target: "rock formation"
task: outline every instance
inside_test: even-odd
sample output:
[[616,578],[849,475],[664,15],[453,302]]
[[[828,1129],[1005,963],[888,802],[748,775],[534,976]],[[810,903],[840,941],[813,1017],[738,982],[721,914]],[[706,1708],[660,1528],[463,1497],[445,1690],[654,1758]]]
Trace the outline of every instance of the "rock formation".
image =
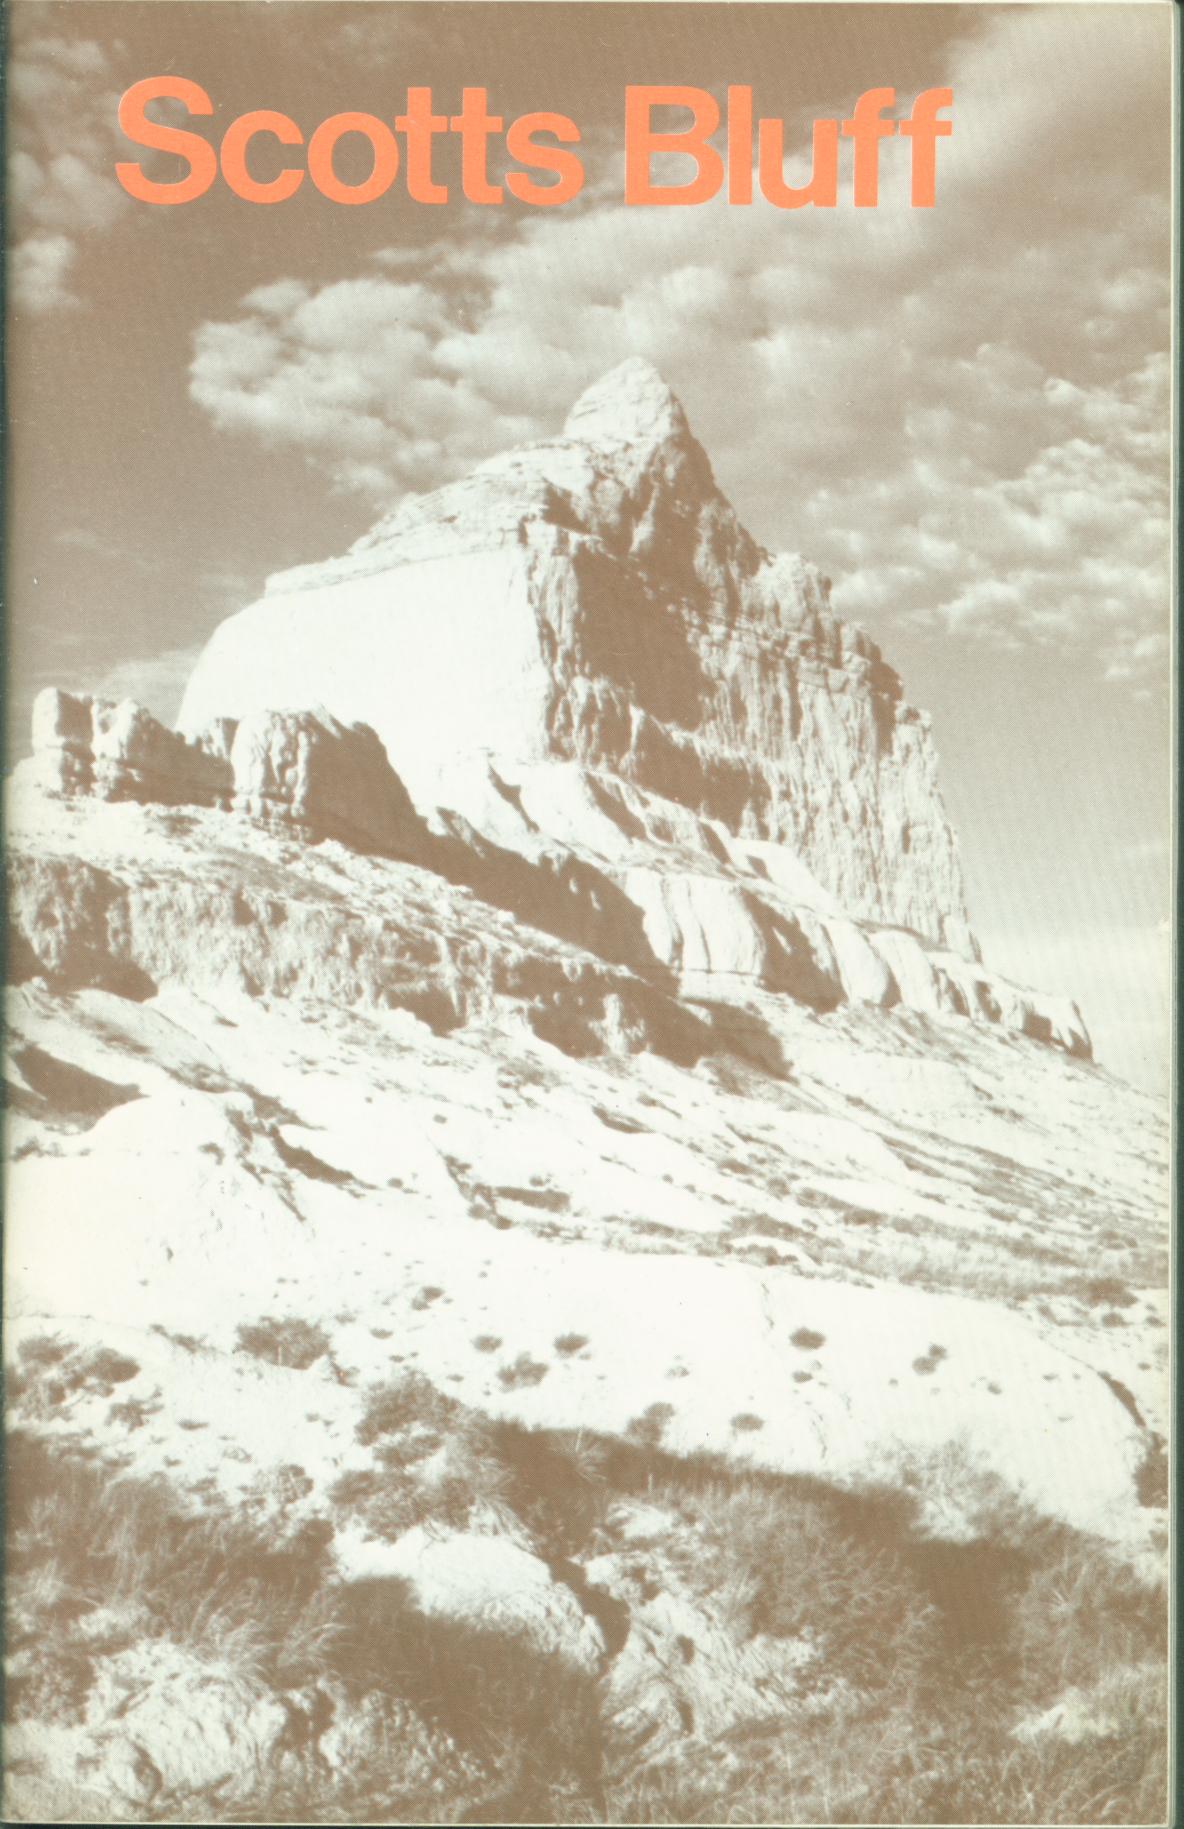
[[229,739],[233,726],[217,719],[193,741],[167,729],[131,699],[117,702],[47,688],[35,701],[32,723],[32,758],[22,771],[49,794],[92,795],[102,800],[165,804],[225,805],[230,786]]
[[336,836],[356,849],[393,853],[406,841],[415,822],[413,809],[373,730],[342,725],[328,713],[263,711],[241,719],[217,718],[190,740],[170,730],[132,700],[117,702],[46,688],[34,701],[31,757],[17,769],[17,778],[51,795],[163,805],[218,806],[269,823],[292,826],[314,840]]
[[401,505],[339,561],[278,576],[263,599],[216,631],[186,690],[177,736],[137,709],[43,693],[35,715],[33,775],[57,793],[233,806],[235,811],[421,863],[548,930],[656,979],[713,997],[738,984],[758,984],[824,1011],[848,1000],[986,1020],[1088,1057],[1086,1027],[1072,1002],[1017,989],[984,968],[968,924],[957,849],[941,800],[929,728],[872,642],[830,612],[827,581],[796,556],[764,554],[741,527],[673,395],[649,364],[630,360],[585,392],[560,436],[492,459],[462,481]]
[[267,711],[251,713],[234,725],[230,756],[234,787],[233,809],[247,816],[296,826],[319,838],[337,837],[359,850],[372,850],[390,855],[409,842],[415,822],[413,809],[375,733],[365,726],[344,726],[327,714]]
[[[956,844],[941,803],[927,719],[904,702],[899,680],[870,640],[830,611],[828,581],[797,556],[764,553],[740,525],[674,397],[650,364],[631,359],[587,391],[573,409],[562,436],[495,457],[461,481],[403,503],[339,560],[275,576],[262,600],[219,628],[199,662],[184,697],[180,727],[194,733],[216,716],[322,703],[337,717],[372,725],[421,808],[440,800],[485,824],[491,774],[520,790],[523,817],[561,838],[592,821],[579,804],[590,797],[615,818],[703,849],[696,821],[720,824],[732,837],[786,846],[851,915],[899,925],[967,952],[966,910]],[[570,809],[565,833],[555,800]]]
[[[724,827],[697,826],[712,854],[700,855],[647,838],[610,858],[577,843],[560,853],[553,844],[530,860],[490,843],[452,813],[436,834],[419,818],[373,730],[306,711],[248,713],[240,723],[223,717],[190,742],[168,731],[132,702],[116,706],[47,689],[35,703],[33,755],[17,775],[52,795],[180,806],[214,804],[314,841],[335,838],[357,851],[414,860],[449,880],[468,885],[538,928],[588,948],[587,971],[637,1012],[647,1000],[644,984],[727,997],[729,986],[756,984],[822,1011],[848,1001],[988,1021],[1087,1058],[1091,1047],[1080,1014],[1070,1001],[1020,989],[952,950],[928,947],[916,933],[854,920],[824,895],[783,846],[737,847]],[[79,866],[64,897],[60,866],[51,867],[48,891],[41,871],[18,855],[10,879],[18,976],[40,966],[61,982],[130,982],[126,974],[204,980],[227,946],[210,944],[210,927],[230,942],[232,982],[327,985],[324,945],[301,950],[298,916],[282,941],[242,916],[229,926],[217,916],[218,897],[183,877],[173,892],[186,906],[163,919],[164,883],[155,878],[150,892],[157,918],[136,918],[137,889]],[[390,941],[370,929],[334,992],[350,1000],[389,1001],[403,973],[390,956]],[[654,1045],[659,1031],[644,1022],[601,1030],[604,1044]],[[457,1019],[455,971],[441,948],[442,974],[430,998]],[[608,955],[643,981],[605,973],[597,958]],[[247,908],[249,897],[234,889],[235,908]],[[395,951],[406,943],[396,922]]]

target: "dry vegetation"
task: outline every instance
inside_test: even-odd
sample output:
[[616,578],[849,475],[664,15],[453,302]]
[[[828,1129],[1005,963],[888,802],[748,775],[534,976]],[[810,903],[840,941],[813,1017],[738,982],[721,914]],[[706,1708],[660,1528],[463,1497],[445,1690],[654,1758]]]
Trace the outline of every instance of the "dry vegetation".
[[[810,1482],[730,1474],[712,1460],[678,1461],[663,1453],[656,1427],[625,1443],[525,1430],[476,1418],[412,1373],[368,1393],[356,1433],[375,1455],[371,1473],[347,1476],[330,1494],[335,1518],[355,1516],[388,1537],[426,1519],[460,1524],[480,1506],[521,1528],[555,1567],[613,1547],[613,1506],[632,1497],[674,1519],[664,1548],[685,1589],[724,1609],[733,1635],[808,1640],[815,1652],[799,1694],[753,1725],[738,1767],[707,1745],[657,1764],[625,1763],[606,1746],[602,1677],[579,1673],[513,1638],[422,1615],[398,1581],[340,1582],[331,1559],[332,1517],[277,1528],[275,1507],[262,1520],[211,1501],[197,1513],[164,1481],[137,1480],[40,1437],[46,1384],[70,1374],[69,1351],[27,1355],[19,1400],[31,1425],[11,1438],[9,1717],[77,1721],[102,1657],[124,1645],[162,1639],[231,1672],[251,1689],[294,1692],[328,1680],[393,1724],[366,1768],[331,1776],[310,1753],[254,1780],[225,1820],[639,1823],[1142,1823],[1162,1818],[1165,1794],[1166,1610],[1162,1592],[1146,1588],[1091,1541],[1027,1515],[1000,1491],[983,1487],[980,1536],[964,1546],[918,1540],[910,1496],[884,1490],[852,1496]],[[446,1797],[409,1777],[396,1726],[406,1708],[458,1749],[475,1781]],[[1024,1741],[1014,1730],[1073,1692],[1092,1729],[1075,1745],[1048,1734]],[[88,1372],[111,1380],[124,1368],[113,1362]],[[198,1821],[201,1801],[188,1800],[179,1815]],[[287,1469],[292,1497],[301,1495],[300,1469]]]

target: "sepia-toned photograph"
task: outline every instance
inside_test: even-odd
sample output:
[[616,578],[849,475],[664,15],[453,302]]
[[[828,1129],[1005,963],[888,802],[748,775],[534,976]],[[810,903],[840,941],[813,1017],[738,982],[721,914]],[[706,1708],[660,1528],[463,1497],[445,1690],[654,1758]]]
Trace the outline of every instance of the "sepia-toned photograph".
[[8,23],[5,1348],[6,1820],[23,1824],[1162,1825],[1169,1821],[1173,63],[1173,5],[646,0],[10,0]]

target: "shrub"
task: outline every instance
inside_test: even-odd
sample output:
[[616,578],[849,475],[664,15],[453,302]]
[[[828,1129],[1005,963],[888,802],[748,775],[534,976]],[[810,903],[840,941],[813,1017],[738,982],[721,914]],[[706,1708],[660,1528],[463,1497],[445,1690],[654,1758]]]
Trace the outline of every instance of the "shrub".
[[487,1449],[501,1471],[501,1498],[526,1524],[545,1553],[571,1557],[584,1553],[604,1520],[612,1491],[608,1475],[610,1448],[594,1435],[528,1429],[507,1421],[493,1425]]
[[421,1373],[412,1370],[371,1389],[355,1433],[361,1444],[372,1447],[378,1467],[343,1474],[329,1491],[330,1501],[361,1517],[373,1533],[391,1540],[417,1524],[429,1521],[464,1527],[475,1507],[502,1508],[509,1476],[495,1445],[496,1428],[439,1390]]
[[355,1432],[359,1442],[366,1446],[384,1437],[420,1427],[437,1431],[449,1424],[457,1414],[459,1406],[433,1385],[425,1376],[413,1370],[371,1388],[362,1417]]
[[8,1374],[7,1385],[9,1400],[32,1416],[45,1416],[68,1404],[74,1397],[111,1396],[116,1385],[130,1381],[141,1372],[138,1362],[105,1346],[86,1348],[48,1336],[36,1336],[20,1344],[17,1366]]
[[[740,1633],[792,1633],[814,1643],[815,1692],[806,1736],[797,1717],[744,1738],[744,1763],[721,1781],[708,1756],[645,1768],[610,1788],[604,1821],[635,1823],[900,1823],[995,1824],[1163,1821],[1166,1798],[1167,1596],[1112,1560],[1102,1544],[1041,1520],[985,1482],[982,1506],[996,1533],[993,1540],[951,1545],[915,1539],[910,1506],[894,1491],[849,1495],[810,1484],[758,1477],[687,1485],[686,1470],[674,1466],[653,1497],[692,1527],[676,1552],[683,1578],[713,1599]],[[1074,1690],[1093,1733],[1075,1745],[1040,1730],[1017,1739],[1016,1729],[1039,1718]]]
[[1147,1507],[1167,1507],[1169,1495],[1169,1463],[1164,1441],[1159,1435],[1155,1434],[1142,1459],[1136,1475],[1136,1492],[1140,1506]]
[[27,1339],[21,1343],[18,1349],[18,1357],[24,1364],[46,1366],[60,1364],[73,1349],[69,1343],[63,1343],[60,1339],[50,1336],[38,1335]]
[[1129,1307],[1134,1305],[1137,1299],[1129,1287],[1118,1278],[1110,1276],[1089,1279],[1076,1286],[1082,1301],[1091,1306],[1107,1306],[1113,1308]]
[[816,1351],[825,1344],[825,1336],[815,1330],[804,1326],[797,1329],[791,1337],[791,1344],[800,1350],[807,1351]]
[[[316,1520],[287,1530],[271,1499],[308,1492],[301,1468],[282,1468],[266,1483],[267,1519],[213,1508],[197,1514],[161,1480],[133,1480],[17,1432],[9,1523],[11,1705],[18,1718],[78,1719],[103,1652],[145,1635],[169,1638],[253,1684],[304,1690],[331,1678],[379,1723],[373,1747],[338,1780],[307,1759],[296,1777],[264,1774],[234,1821],[462,1821],[602,1823],[1094,1823],[1163,1821],[1166,1790],[1167,1593],[1111,1558],[1103,1544],[1041,1519],[951,1451],[909,1469],[915,1495],[941,1480],[956,1481],[980,1537],[961,1544],[918,1539],[915,1501],[897,1488],[854,1493],[753,1472],[739,1479],[710,1455],[677,1460],[645,1440],[630,1444],[482,1421],[412,1371],[369,1392],[357,1434],[375,1450],[375,1466],[340,1476],[330,1498],[388,1536],[426,1518],[461,1524],[476,1503],[505,1509],[601,1624],[612,1652],[631,1630],[625,1606],[595,1586],[579,1563],[613,1544],[604,1513],[621,1494],[639,1494],[678,1521],[660,1540],[679,1582],[736,1635],[796,1638],[814,1652],[797,1676],[798,1694],[718,1741],[689,1730],[668,1763],[614,1739],[609,1761],[602,1746],[599,1683],[510,1635],[421,1614],[399,1581],[338,1582],[328,1550],[332,1527]],[[466,1758],[412,1779],[403,1709],[448,1737]],[[1041,1716],[1074,1691],[1091,1728],[1075,1745],[1040,1727]],[[91,1632],[97,1606],[104,1607],[102,1638]],[[45,1364],[57,1378],[71,1350]]]
[[931,1344],[926,1354],[919,1356],[913,1361],[912,1368],[915,1373],[922,1376],[932,1374],[937,1368],[940,1363],[948,1357],[947,1349],[939,1344]]
[[534,1360],[528,1352],[522,1352],[512,1364],[503,1365],[499,1370],[498,1377],[502,1387],[508,1390],[532,1386],[540,1383],[547,1374],[549,1368],[546,1362]]
[[[369,1702],[378,1713],[374,1752],[339,1783],[311,1757],[284,1771],[234,1774],[244,1787],[231,1806],[235,1821],[455,1821],[461,1804],[439,1789],[442,1775],[399,1758],[408,1708],[471,1755],[468,1783],[478,1789],[470,1821],[592,1820],[590,1806],[600,1791],[600,1726],[595,1679],[511,1636],[422,1615],[397,1580],[341,1583],[334,1577],[325,1527],[310,1526],[279,1545],[236,1514],[190,1514],[164,1481],[127,1480],[19,1434],[12,1440],[12,1501],[9,1512],[10,1650],[17,1665],[7,1698],[14,1718],[76,1722],[84,1711],[98,1655],[145,1636],[165,1638],[194,1652],[251,1689],[308,1690],[332,1678],[355,1704]],[[109,1630],[100,1645],[83,1643],[75,1630],[100,1603],[110,1618],[123,1617],[122,1636]],[[169,1820],[209,1820],[207,1799],[185,1805]]]
[[237,1332],[237,1349],[273,1364],[299,1370],[309,1369],[317,1360],[329,1352],[331,1343],[329,1337],[319,1325],[297,1317],[280,1318],[266,1316],[253,1323],[239,1325]]
[[108,1411],[108,1421],[121,1424],[129,1430],[133,1431],[145,1426],[150,1417],[158,1413],[161,1407],[159,1403],[153,1404],[141,1399],[128,1399],[121,1402],[111,1404]]
[[659,1401],[649,1405],[644,1412],[630,1420],[626,1430],[629,1438],[643,1447],[660,1448],[667,1428],[676,1413],[673,1404]]
[[1108,1555],[1102,1546],[1067,1530],[1050,1530],[1011,1605],[1008,1636],[1024,1693],[1035,1701],[1073,1687],[1087,1688],[1103,1674],[1150,1662],[1166,1669],[1168,1617],[1165,1594]]

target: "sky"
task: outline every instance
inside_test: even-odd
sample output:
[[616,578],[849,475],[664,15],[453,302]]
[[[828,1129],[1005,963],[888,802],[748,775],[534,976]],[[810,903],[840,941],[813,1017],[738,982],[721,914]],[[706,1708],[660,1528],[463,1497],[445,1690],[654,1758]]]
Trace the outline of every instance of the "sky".
[[[189,668],[218,621],[255,598],[269,572],[342,551],[407,490],[427,490],[517,440],[556,431],[583,386],[630,353],[653,359],[681,398],[724,488],[759,541],[812,558],[833,577],[835,608],[868,629],[933,722],[947,804],[960,836],[972,915],[989,961],[1018,979],[1077,997],[1104,1065],[1150,1089],[1166,1089],[1168,1066],[1170,547],[1170,5],[839,5],[260,4],[258,0],[15,0],[10,10],[10,732],[19,754],[31,698],[43,684],[139,698],[171,721]],[[129,199],[113,176],[116,159],[145,156],[162,179],[180,167],[123,141],[115,111],[126,86],[164,72],[198,81],[215,103],[209,138],[247,109],[282,109],[308,133],[331,113],[400,113],[409,86],[431,86],[440,113],[457,110],[462,86],[484,86],[497,114],[556,109],[578,123],[585,188],[559,209],[465,201],[451,142],[437,156],[448,205],[417,204],[399,181],[373,204],[345,208],[305,185],[288,203],[263,208],[216,186],[192,204],[163,209]],[[951,86],[953,135],[938,144],[936,207],[909,208],[907,143],[883,143],[879,207],[853,210],[845,145],[839,208],[778,211],[761,201],[656,210],[623,206],[622,153],[625,84],[752,85],[756,115],[783,120],[788,179],[806,181],[813,119],[847,114],[861,90],[894,87],[901,116],[924,88]],[[674,160],[655,175],[681,183],[690,167]]]

